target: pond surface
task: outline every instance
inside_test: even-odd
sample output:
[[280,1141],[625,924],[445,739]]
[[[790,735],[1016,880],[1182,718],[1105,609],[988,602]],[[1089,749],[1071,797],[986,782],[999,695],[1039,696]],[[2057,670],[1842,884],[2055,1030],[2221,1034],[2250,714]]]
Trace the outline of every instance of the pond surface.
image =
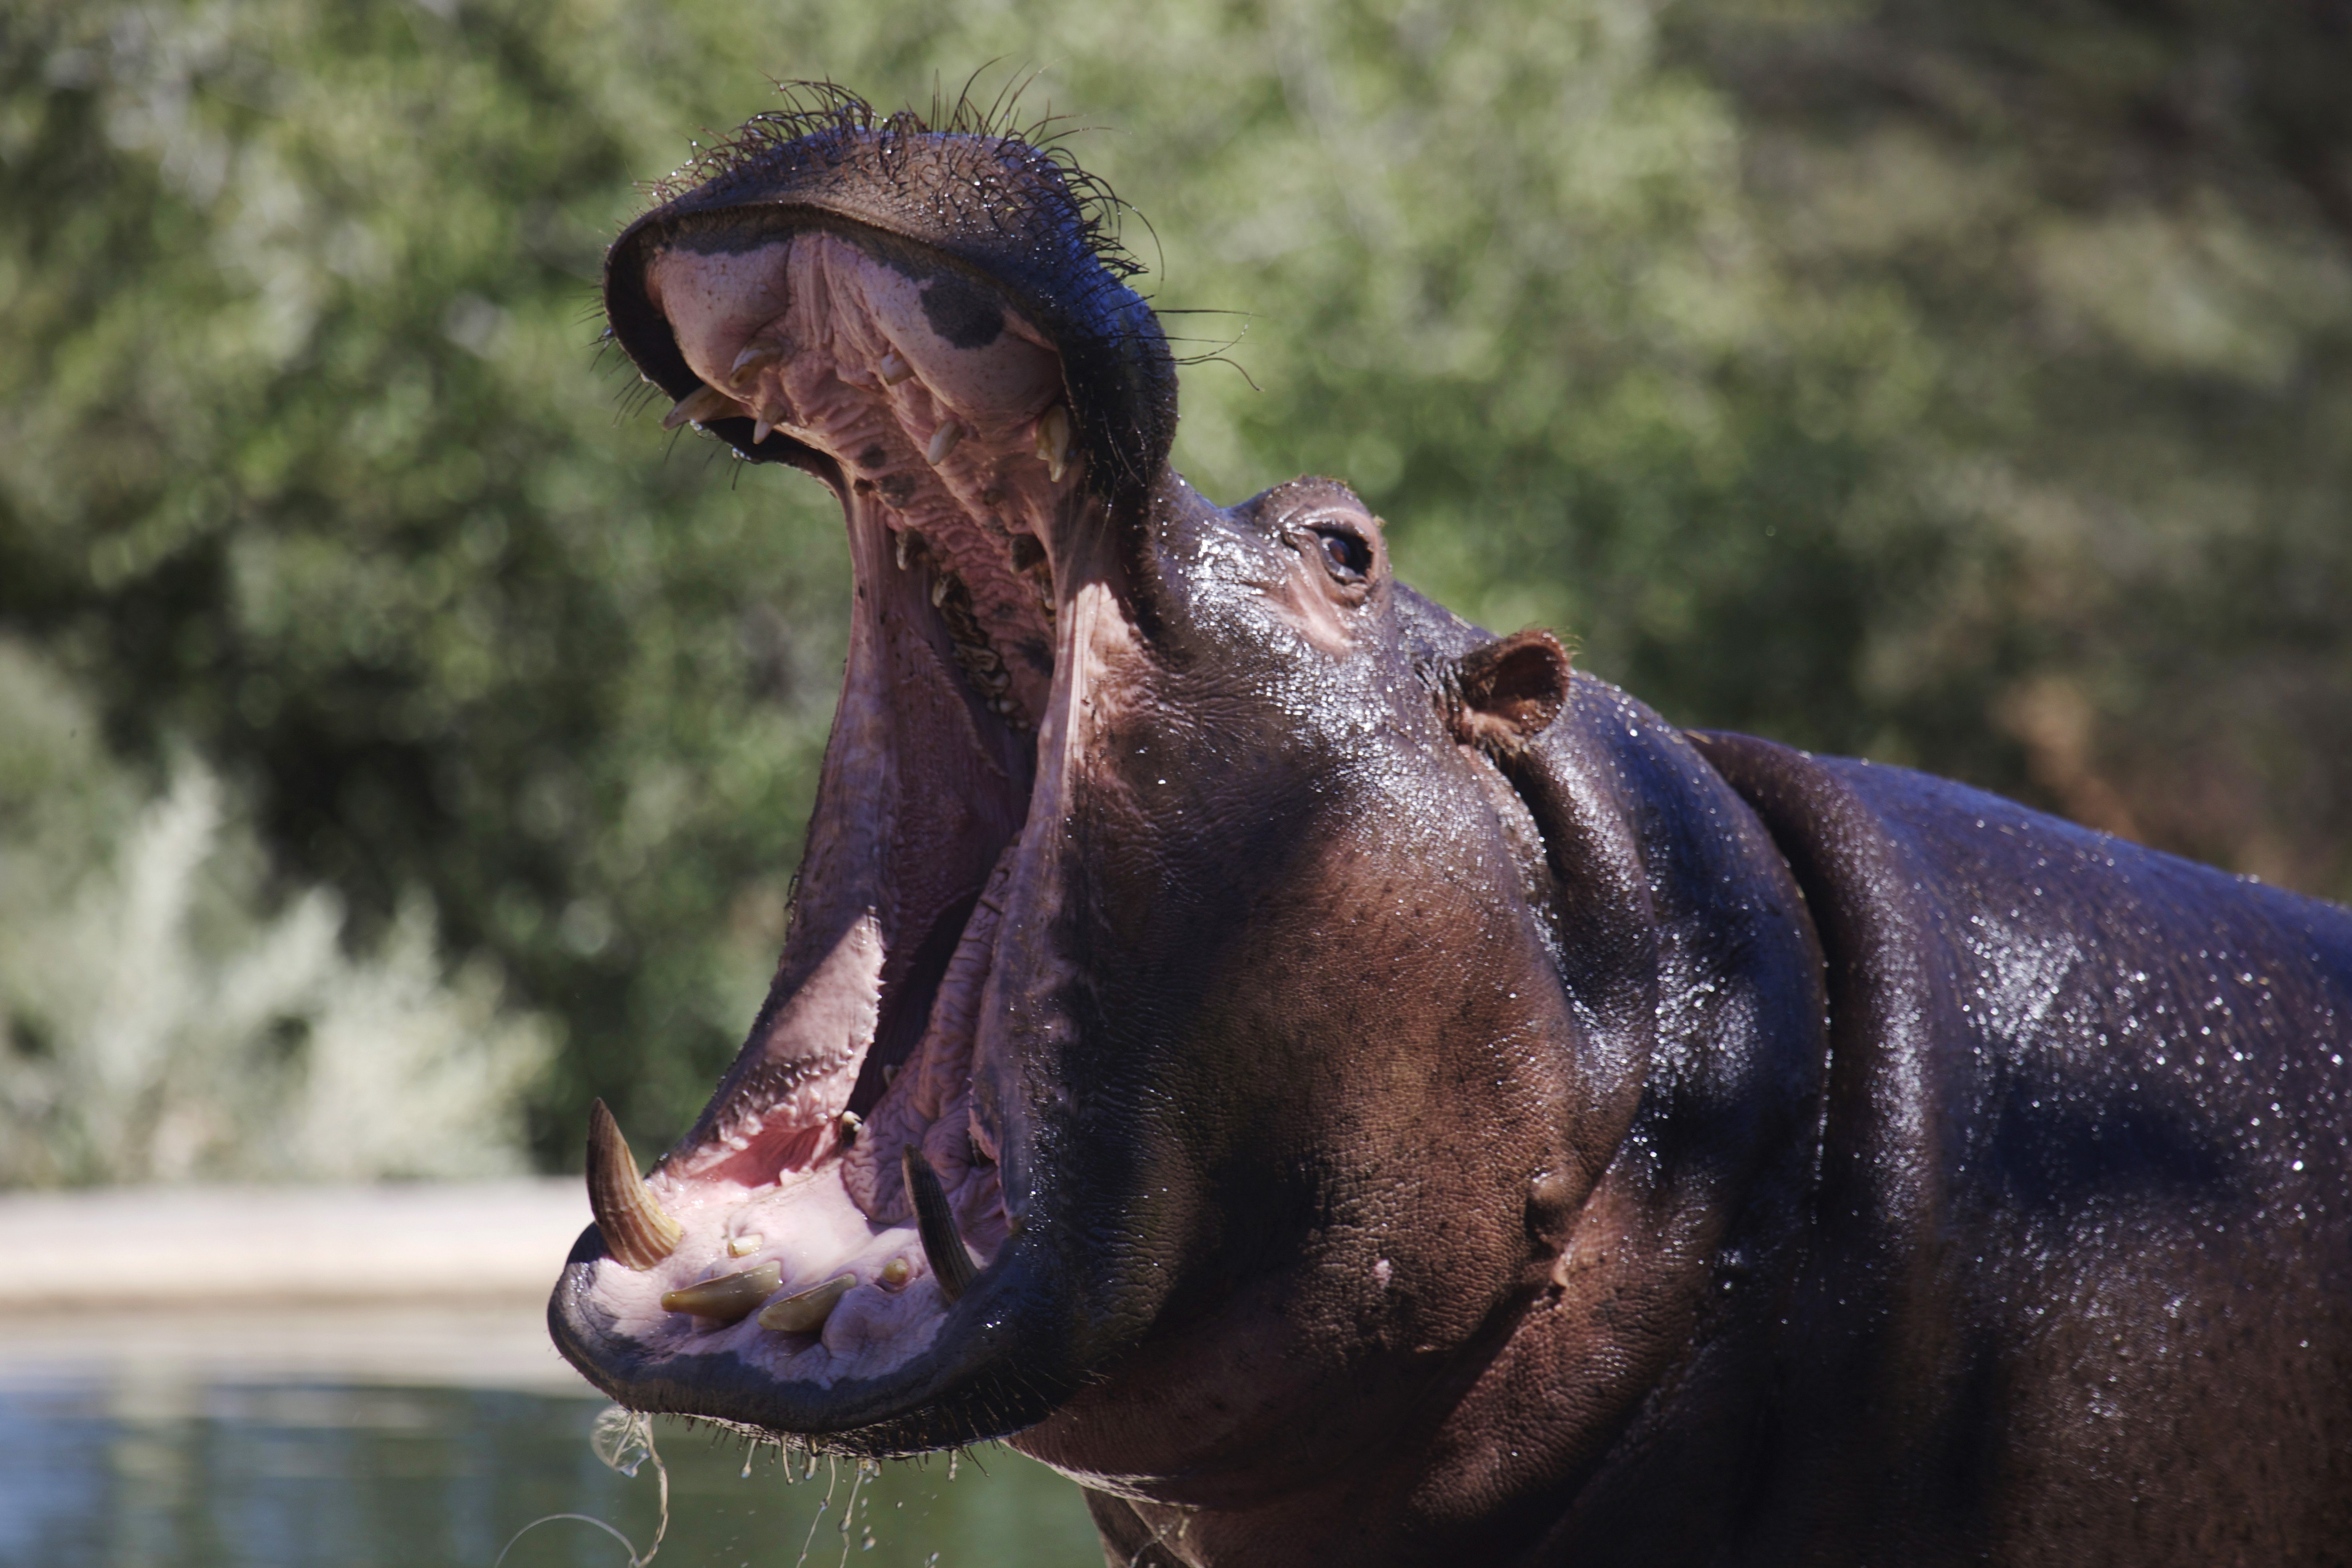
[[[603,1402],[567,1394],[512,1389],[174,1379],[148,1367],[135,1376],[13,1377],[0,1382],[0,1563],[53,1568],[439,1564],[519,1568],[625,1568],[631,1553],[607,1531],[578,1520],[531,1521],[571,1512],[604,1521],[645,1552],[661,1522],[658,1469],[646,1461],[632,1478],[608,1467],[591,1447]],[[651,1431],[669,1486],[668,1526],[654,1562],[667,1568],[1097,1568],[1103,1558],[1075,1486],[1001,1447],[859,1472],[855,1463],[816,1460],[814,1477],[791,1475],[775,1449],[747,1450],[733,1436],[662,1420]]]
[[[626,1476],[598,1458],[591,1441],[606,1405],[555,1352],[544,1328],[545,1289],[588,1215],[577,1181],[527,1181],[435,1187],[133,1190],[0,1196],[0,1568],[627,1568],[632,1551],[605,1531],[566,1513],[603,1521],[646,1553],[662,1523],[660,1469],[646,1461]],[[775,1448],[748,1454],[740,1438],[667,1421],[651,1430],[670,1495],[658,1568],[1099,1568],[1103,1558],[1076,1486],[1000,1447],[860,1474],[847,1462],[790,1479]],[[91,1238],[136,1237],[136,1274],[89,1268]]]

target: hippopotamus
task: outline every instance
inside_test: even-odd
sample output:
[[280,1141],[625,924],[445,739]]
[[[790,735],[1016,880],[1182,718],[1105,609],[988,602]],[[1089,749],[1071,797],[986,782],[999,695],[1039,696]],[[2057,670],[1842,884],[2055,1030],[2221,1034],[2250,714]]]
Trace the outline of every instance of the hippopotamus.
[[604,296],[613,339],[688,424],[748,461],[801,469],[839,498],[855,576],[845,673],[773,986],[701,1119],[643,1176],[611,1114],[593,1108],[586,1173],[594,1216],[562,1272],[549,1314],[562,1352],[614,1400],[837,1454],[906,1456],[1000,1437],[1080,1482],[1113,1564],[2322,1563],[2352,1553],[2352,911],[2183,861],[1922,773],[1677,726],[1585,671],[1547,631],[1482,631],[1396,581],[1381,519],[1341,481],[1310,476],[1221,507],[1169,468],[1178,395],[1171,350],[1107,226],[1108,195],[1053,147],[966,114],[934,127],[834,92],[759,118],[672,181],[610,247]]

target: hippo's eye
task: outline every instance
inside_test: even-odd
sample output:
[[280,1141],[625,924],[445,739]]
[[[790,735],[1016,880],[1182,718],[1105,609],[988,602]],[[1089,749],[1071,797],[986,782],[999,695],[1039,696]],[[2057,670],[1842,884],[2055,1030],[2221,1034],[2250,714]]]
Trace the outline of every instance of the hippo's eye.
[[1353,531],[1334,525],[1316,527],[1313,531],[1324,563],[1335,578],[1343,583],[1352,584],[1365,581],[1372,568],[1373,555],[1370,543]]

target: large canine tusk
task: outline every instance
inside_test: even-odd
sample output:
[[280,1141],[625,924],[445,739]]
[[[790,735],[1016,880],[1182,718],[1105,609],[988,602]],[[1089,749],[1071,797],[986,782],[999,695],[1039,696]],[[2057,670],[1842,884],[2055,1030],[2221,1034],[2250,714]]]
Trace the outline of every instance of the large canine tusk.
[[664,1212],[638,1172],[632,1153],[607,1106],[599,1099],[593,1104],[587,1150],[587,1184],[592,1211],[610,1255],[633,1270],[646,1271],[669,1256],[683,1237],[683,1226]]
[[910,1142],[902,1149],[902,1173],[916,1212],[920,1242],[943,1296],[952,1303],[964,1292],[976,1272],[971,1255],[962,1240],[947,1197],[935,1172],[919,1147]]

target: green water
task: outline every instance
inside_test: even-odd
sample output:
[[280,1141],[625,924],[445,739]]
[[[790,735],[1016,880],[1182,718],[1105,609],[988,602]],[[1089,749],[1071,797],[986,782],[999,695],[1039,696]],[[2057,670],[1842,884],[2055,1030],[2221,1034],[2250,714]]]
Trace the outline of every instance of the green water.
[[[543,1516],[574,1512],[602,1519],[646,1551],[659,1521],[657,1473],[650,1463],[625,1477],[595,1458],[589,1439],[600,1405],[583,1399],[500,1391],[308,1384],[162,1384],[120,1379],[0,1386],[0,1563],[39,1568],[466,1564],[489,1568],[505,1550],[508,1568],[625,1568],[629,1552],[601,1529],[567,1520],[524,1528]],[[655,1563],[680,1568],[1098,1568],[1103,1557],[1072,1484],[1002,1447],[987,1447],[961,1459],[885,1465],[872,1477],[820,1459],[814,1479],[790,1482],[772,1449],[747,1458],[739,1440],[664,1421],[653,1435],[669,1479],[669,1522]]]

